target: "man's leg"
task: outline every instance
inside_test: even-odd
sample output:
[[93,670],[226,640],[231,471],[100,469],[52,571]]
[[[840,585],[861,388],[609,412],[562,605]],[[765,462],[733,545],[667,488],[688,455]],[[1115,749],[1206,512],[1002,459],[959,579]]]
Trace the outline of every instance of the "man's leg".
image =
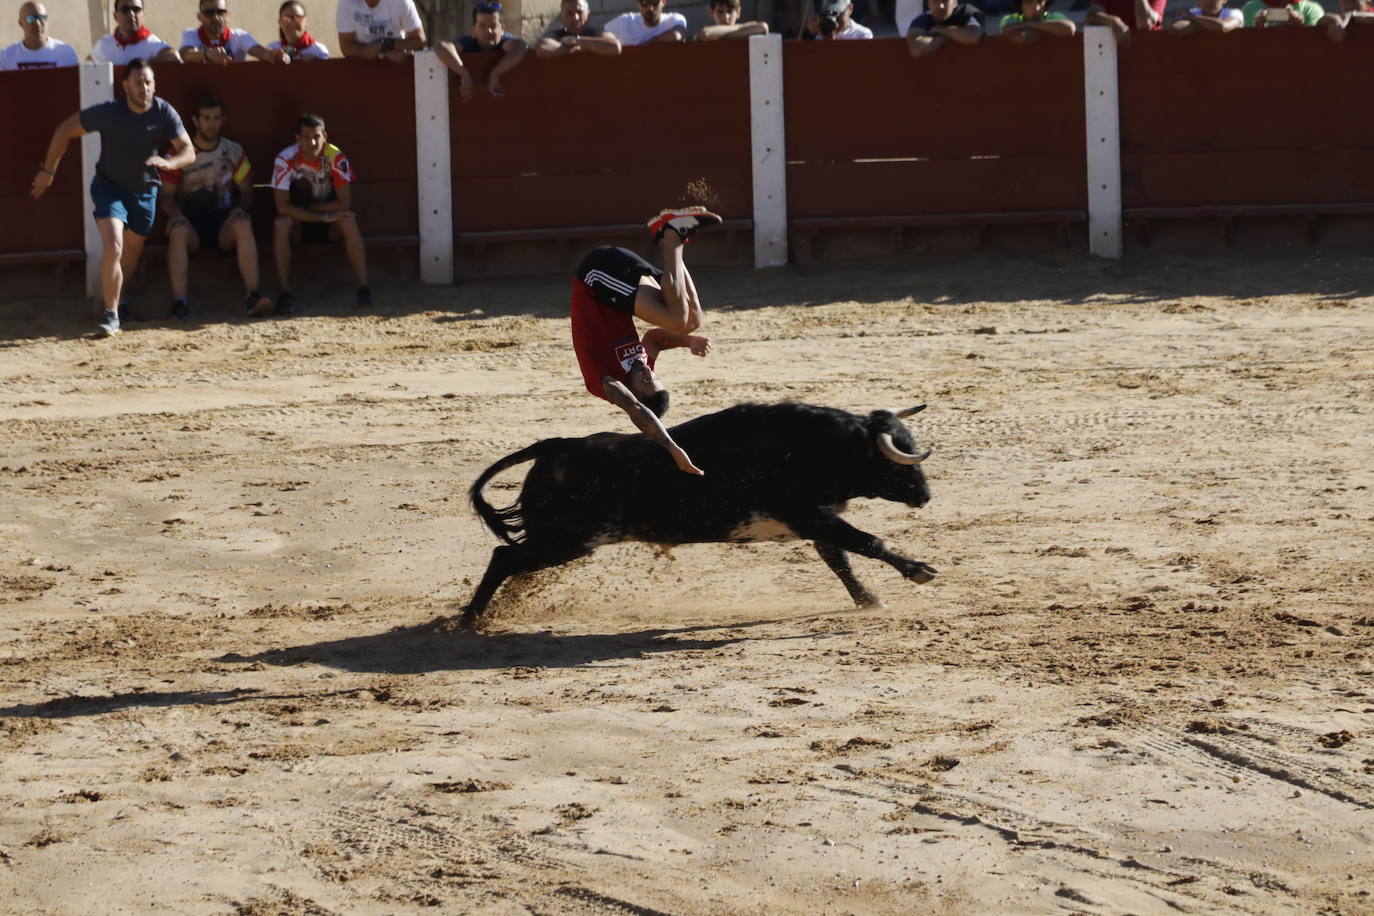
[[661,285],[648,278],[641,279],[635,298],[634,312],[637,317],[673,333],[689,333],[701,326],[702,312],[695,288],[684,260],[684,241],[675,231],[669,230],[664,232],[659,242],[663,265]]
[[235,251],[240,274],[246,290],[245,306],[250,316],[264,315],[272,310],[272,301],[259,291],[260,276],[258,252],[250,218],[236,214],[225,221],[219,232],[218,241],[219,248],[224,252]]
[[96,219],[102,242],[101,281],[103,308],[108,312],[116,312],[122,291],[124,276],[122,265],[125,232],[124,221],[110,217]]
[[361,287],[368,285],[365,244],[355,217],[341,220],[333,224],[344,244],[347,256],[355,276],[356,284]]
[[188,222],[182,221],[171,226],[168,231],[167,263],[170,283],[174,300],[184,300],[187,294],[187,283],[190,255],[199,249],[199,239],[194,229]]
[[290,286],[289,280],[291,263],[291,247],[296,226],[295,221],[289,216],[278,216],[274,222],[273,235],[273,242],[276,271],[280,289],[284,291],[289,290]]
[[136,271],[146,239],[144,235],[139,234],[126,225],[123,232],[123,248],[120,260],[121,268],[121,287],[123,287]]

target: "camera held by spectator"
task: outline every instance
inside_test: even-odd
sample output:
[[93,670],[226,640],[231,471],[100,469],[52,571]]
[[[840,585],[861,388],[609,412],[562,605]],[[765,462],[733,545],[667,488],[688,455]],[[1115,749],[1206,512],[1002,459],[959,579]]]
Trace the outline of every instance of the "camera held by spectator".
[[818,9],[818,28],[821,35],[830,38],[839,28],[849,6],[849,0],[821,0]]

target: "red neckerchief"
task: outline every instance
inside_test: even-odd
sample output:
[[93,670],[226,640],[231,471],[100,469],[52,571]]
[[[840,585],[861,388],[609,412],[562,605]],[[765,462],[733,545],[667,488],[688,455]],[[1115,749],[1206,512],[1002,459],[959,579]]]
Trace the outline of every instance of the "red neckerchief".
[[122,48],[127,47],[142,42],[151,36],[151,31],[146,27],[141,27],[132,40],[127,41],[122,38],[118,30],[116,30],[112,33],[118,46]]
[[303,50],[317,43],[308,32],[303,32],[298,41],[294,44],[286,40],[284,33],[281,33],[281,40],[282,49],[286,51],[291,58],[298,58]]
[[212,38],[208,35],[203,27],[198,29],[198,34],[202,43],[206,47],[223,47],[227,45],[231,38],[231,30],[226,26],[222,34],[219,38]]

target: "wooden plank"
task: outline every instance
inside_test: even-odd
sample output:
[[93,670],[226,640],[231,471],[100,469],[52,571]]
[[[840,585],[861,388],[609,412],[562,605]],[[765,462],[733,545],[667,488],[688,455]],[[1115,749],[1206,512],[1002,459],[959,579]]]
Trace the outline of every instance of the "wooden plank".
[[[598,169],[651,163],[670,168],[748,160],[750,123],[747,42],[715,42],[698,45],[631,47],[614,59],[585,54],[566,59],[544,60],[530,57],[503,79],[505,95],[496,99],[481,88],[470,102],[463,103],[452,86],[453,172],[455,180],[536,172],[574,175]],[[487,55],[468,56],[479,87],[494,61]]]
[[41,164],[55,126],[79,108],[78,70],[74,67],[43,70],[11,71],[0,74],[0,122],[14,127],[6,132],[5,143],[0,146],[0,214],[0,252],[10,253],[83,249],[81,156],[78,142],[70,145],[60,167],[55,183],[39,202],[29,196],[32,179]]
[[801,163],[788,166],[789,215],[794,219],[809,217],[859,216],[913,213],[1011,212],[1029,210],[1086,210],[1086,193],[1082,158],[1048,159],[975,159],[864,163]]
[[1144,34],[1120,51],[1120,103],[1123,153],[1226,151],[1248,154],[1252,150],[1334,148],[1374,145],[1374,106],[1364,93],[1349,90],[1374,80],[1374,29],[1353,28],[1344,42],[1332,43],[1323,30],[1278,28],[1186,37],[1160,33]]
[[1259,150],[1240,155],[1216,151],[1123,156],[1123,195],[1126,209],[1153,206],[1187,206],[1374,201],[1374,148],[1319,151],[1307,150]]
[[579,175],[513,175],[455,181],[455,231],[459,233],[494,230],[540,229],[579,223],[643,223],[663,207],[682,204],[705,204],[729,219],[750,219],[752,215],[751,172],[747,157],[728,169],[704,170],[697,168],[626,168],[622,166],[599,173]]
[[1078,88],[1084,80],[1080,41],[1046,41],[1022,47],[996,37],[971,48],[951,47],[921,60],[911,58],[902,39],[886,39],[858,42],[785,42],[784,77],[788,161],[824,161],[879,158],[1009,155],[1029,156],[1082,155],[1084,151],[1084,99]]

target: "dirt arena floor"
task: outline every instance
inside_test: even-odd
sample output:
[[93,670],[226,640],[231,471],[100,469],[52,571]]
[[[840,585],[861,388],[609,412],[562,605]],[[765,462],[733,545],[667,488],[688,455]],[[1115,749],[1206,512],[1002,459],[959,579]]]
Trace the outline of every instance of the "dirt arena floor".
[[[614,409],[583,392],[567,340],[564,278],[436,288],[381,284],[376,309],[355,314],[344,289],[309,301],[295,320],[242,321],[225,301],[188,329],[148,323],[101,341],[71,299],[7,301],[0,322],[0,912],[31,914],[415,914],[1374,913],[1374,259],[1352,254],[1182,260],[1161,254],[1109,263],[985,255],[917,268],[699,272],[715,354],[663,356],[678,421],[743,400],[801,400],[859,411],[929,402],[911,428],[936,450],[926,467],[934,498],[923,510],[859,500],[848,518],[941,574],[921,587],[864,558],[855,567],[889,607],[858,611],[808,543],[617,547],[507,587],[480,635],[451,628],[496,543],[466,503],[466,486],[486,464],[538,438],[630,427]],[[494,503],[514,495],[518,473],[491,489]]]

